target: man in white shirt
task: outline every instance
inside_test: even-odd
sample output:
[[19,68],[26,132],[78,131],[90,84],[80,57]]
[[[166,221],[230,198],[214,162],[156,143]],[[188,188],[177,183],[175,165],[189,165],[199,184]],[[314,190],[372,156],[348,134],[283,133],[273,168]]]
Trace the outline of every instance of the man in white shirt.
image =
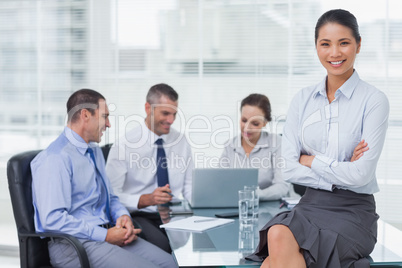
[[172,252],[165,231],[158,227],[162,223],[157,210],[157,205],[164,204],[175,198],[182,198],[191,199],[191,189],[193,163],[190,145],[183,134],[171,129],[171,125],[175,120],[178,108],[178,94],[173,88],[165,84],[158,84],[151,87],[146,98],[145,110],[147,115],[144,121],[140,122],[140,125],[122,136],[111,149],[107,161],[106,170],[115,193],[141,226],[145,239],[168,252]]

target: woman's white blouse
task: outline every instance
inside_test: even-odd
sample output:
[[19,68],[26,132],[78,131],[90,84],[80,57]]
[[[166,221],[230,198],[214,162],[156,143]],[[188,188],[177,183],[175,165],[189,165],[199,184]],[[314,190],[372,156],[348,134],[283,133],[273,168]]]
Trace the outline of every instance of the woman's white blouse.
[[[346,189],[359,193],[372,194],[379,190],[376,178],[376,168],[384,143],[388,124],[389,104],[388,100],[384,93],[361,80],[356,72],[336,91],[334,100],[329,103],[326,93],[326,79],[317,85],[302,89],[292,100],[287,117],[282,140],[282,155],[285,160],[285,166],[283,170],[283,176],[286,181],[311,187],[330,191],[335,188]],[[358,161],[350,162],[355,147],[363,138],[368,144],[369,149]],[[315,155],[311,168],[305,167],[299,163],[300,154]]]

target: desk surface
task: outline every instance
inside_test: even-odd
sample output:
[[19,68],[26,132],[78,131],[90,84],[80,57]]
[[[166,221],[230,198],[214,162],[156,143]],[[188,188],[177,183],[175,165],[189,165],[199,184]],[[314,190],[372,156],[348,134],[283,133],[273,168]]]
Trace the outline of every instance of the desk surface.
[[[245,252],[239,252],[239,222],[236,217],[234,223],[205,231],[201,233],[190,232],[174,230],[167,230],[167,234],[173,251],[173,255],[180,267],[201,266],[223,266],[246,267],[258,266],[262,263],[248,261],[244,259]],[[377,265],[392,264],[402,267],[402,232],[394,227],[380,220],[378,228],[378,241],[374,250],[371,255],[373,262],[373,267]],[[260,202],[260,211],[258,223],[254,224],[254,245],[258,246],[258,232],[267,222],[270,219],[280,211],[286,210],[286,208],[279,209],[279,201],[271,202]],[[213,216],[217,213],[236,211],[236,208],[222,209],[193,209],[194,215],[205,216]],[[174,216],[172,220],[181,218],[184,216]]]

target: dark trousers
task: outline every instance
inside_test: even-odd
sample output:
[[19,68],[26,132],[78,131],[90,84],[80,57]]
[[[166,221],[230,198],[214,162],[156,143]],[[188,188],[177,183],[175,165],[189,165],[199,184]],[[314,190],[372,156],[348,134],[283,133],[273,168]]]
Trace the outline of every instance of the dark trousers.
[[[158,228],[162,223],[159,213],[151,213],[139,211],[131,213],[132,219],[139,224],[142,230],[141,235],[145,240],[157,246],[168,253],[172,252],[167,235],[164,229]],[[134,226],[138,228],[139,226]]]

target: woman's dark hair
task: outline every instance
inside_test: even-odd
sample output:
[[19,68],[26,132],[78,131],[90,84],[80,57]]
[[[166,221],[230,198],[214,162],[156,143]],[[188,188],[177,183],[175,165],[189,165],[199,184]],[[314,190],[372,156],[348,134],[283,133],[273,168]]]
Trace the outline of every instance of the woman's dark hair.
[[68,120],[70,122],[76,121],[79,116],[79,112],[83,109],[87,110],[93,115],[95,114],[95,110],[99,108],[99,100],[106,100],[99,92],[89,89],[80,89],[72,94],[68,100],[66,106],[67,106]]
[[358,44],[361,40],[361,37],[359,31],[359,27],[356,18],[353,14],[348,11],[340,9],[336,9],[325,12],[318,20],[315,29],[315,43],[317,43],[319,32],[322,26],[326,25],[328,23],[336,23],[344,26],[350,29],[351,29],[352,33]]
[[263,111],[265,119],[269,122],[271,121],[271,106],[268,97],[264,95],[260,94],[251,94],[242,100],[240,109],[242,109],[245,105],[254,106],[258,107],[259,108]]

